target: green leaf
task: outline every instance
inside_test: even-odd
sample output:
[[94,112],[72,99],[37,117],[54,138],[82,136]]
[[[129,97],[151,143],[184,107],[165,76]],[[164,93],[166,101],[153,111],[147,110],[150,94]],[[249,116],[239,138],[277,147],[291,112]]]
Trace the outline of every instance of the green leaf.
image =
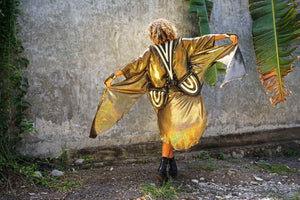
[[[210,33],[209,21],[213,3],[207,0],[190,0],[190,6],[189,11],[192,13],[197,13],[199,20],[200,36],[205,35]],[[206,70],[205,75],[205,80],[207,84],[211,86],[215,86],[218,80],[217,74],[220,73],[226,73],[226,70],[221,68],[223,68],[223,64],[221,63],[216,63],[208,69]],[[220,68],[220,69],[216,69],[219,68]]]
[[283,78],[292,71],[294,61],[298,58],[293,53],[297,47],[295,47],[295,42],[299,40],[300,33],[299,26],[299,22],[297,10],[298,3],[294,0],[249,0],[251,14],[253,21],[253,40],[260,77],[262,83],[266,89],[267,93],[272,92],[273,94],[269,101],[275,105],[286,100],[285,96],[289,96],[289,92],[283,83]]

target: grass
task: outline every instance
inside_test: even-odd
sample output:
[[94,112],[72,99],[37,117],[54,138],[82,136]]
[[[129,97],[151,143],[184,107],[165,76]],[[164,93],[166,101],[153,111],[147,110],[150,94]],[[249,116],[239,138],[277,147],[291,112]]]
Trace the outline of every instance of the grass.
[[281,174],[288,173],[292,173],[296,172],[296,169],[289,168],[288,166],[281,164],[271,164],[264,162],[266,161],[261,161],[258,165],[253,167],[255,169],[260,170],[264,170],[274,173]]
[[55,181],[49,184],[50,187],[55,188],[60,190],[58,191],[65,192],[71,192],[73,188],[77,188],[81,186],[83,183],[82,181],[74,180],[70,180],[66,179],[66,180],[59,181]]
[[87,163],[92,163],[94,159],[91,155],[87,157],[80,156],[81,159],[84,159],[84,162]]
[[251,168],[249,164],[244,164],[243,167],[248,169],[252,169]]
[[219,153],[217,159],[221,160],[225,160],[226,158],[225,154],[223,153]]
[[177,198],[178,190],[180,189],[180,185],[179,187],[171,183],[171,181],[167,181],[169,182],[164,183],[160,186],[146,184],[142,184],[140,188],[145,196],[146,196],[150,199],[155,199],[159,198],[168,199],[172,199]]
[[281,198],[284,200],[300,200],[300,192],[299,194],[300,190],[299,192],[297,192],[293,195],[295,196],[290,197],[284,196]]
[[240,159],[231,157],[229,160],[231,163],[239,163],[240,161]]
[[[66,162],[67,154],[65,149],[63,149],[61,156],[54,156],[50,158],[32,158],[28,156],[23,156],[19,162],[15,162],[12,167],[15,171],[15,174],[12,174],[12,172],[5,172],[10,174],[12,180],[9,184],[9,189],[6,185],[5,186],[6,182],[0,180],[0,190],[14,191],[13,190],[12,186],[15,186],[19,184],[23,184],[29,188],[33,186],[40,185],[46,188],[53,188],[57,189],[62,192],[71,192],[73,189],[81,186],[83,182],[79,180],[69,180],[67,175],[60,177],[55,177],[49,174],[54,169],[66,172],[72,172],[70,168],[68,167]],[[34,172],[38,172],[37,171],[41,173],[41,177]]]
[[291,149],[287,149],[283,151],[276,154],[276,156],[283,156],[292,157],[296,157],[300,158],[300,150]]
[[201,162],[199,158],[196,158],[194,163],[189,163],[188,162],[187,167],[191,169],[191,168],[202,169],[209,171],[218,170],[220,167],[221,166],[217,163],[216,163],[214,159],[210,157],[206,157],[206,160],[205,158],[204,163]]

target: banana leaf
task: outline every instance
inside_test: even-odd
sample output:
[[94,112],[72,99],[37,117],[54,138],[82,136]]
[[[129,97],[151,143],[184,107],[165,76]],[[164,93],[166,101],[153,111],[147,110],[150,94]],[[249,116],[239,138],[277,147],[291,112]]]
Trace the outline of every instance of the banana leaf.
[[[210,34],[209,20],[212,9],[213,3],[207,0],[190,0],[190,5],[189,9],[190,13],[197,13],[198,19],[199,17],[200,36],[208,34]],[[219,63],[216,63],[207,70],[206,69],[205,76],[205,81],[211,86],[217,85],[216,84],[218,80],[217,75],[219,73],[225,73],[226,70],[223,68],[223,64],[218,62]]]
[[297,13],[297,9],[298,3],[294,0],[249,0],[251,16],[253,20],[253,39],[257,63],[261,81],[268,93],[272,93],[270,100],[271,104],[277,104],[286,100],[286,98],[290,93],[283,83],[284,81],[284,77],[293,71],[294,65],[293,67],[294,62],[298,57],[292,53],[299,47],[294,43],[299,40],[300,30],[299,13]]

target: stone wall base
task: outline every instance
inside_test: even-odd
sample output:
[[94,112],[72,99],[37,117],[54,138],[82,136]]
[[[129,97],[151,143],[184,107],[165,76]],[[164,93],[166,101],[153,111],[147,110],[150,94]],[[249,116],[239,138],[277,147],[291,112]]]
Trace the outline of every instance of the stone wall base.
[[[215,155],[222,153],[228,156],[236,157],[253,156],[274,156],[289,151],[296,152],[300,151],[300,127],[294,128],[273,130],[238,134],[233,134],[211,137],[203,137],[199,144],[188,150],[175,153],[176,156],[183,155],[188,152],[194,154],[193,152],[199,153],[199,151],[208,151],[210,154]],[[143,160],[148,157],[160,157],[161,149],[161,142],[148,142],[150,143],[130,144],[131,145],[118,146],[102,147],[88,148],[75,151],[68,151],[68,160],[71,162],[81,157],[87,158],[88,157],[92,157],[94,162],[113,162],[119,160],[135,160],[133,161]]]

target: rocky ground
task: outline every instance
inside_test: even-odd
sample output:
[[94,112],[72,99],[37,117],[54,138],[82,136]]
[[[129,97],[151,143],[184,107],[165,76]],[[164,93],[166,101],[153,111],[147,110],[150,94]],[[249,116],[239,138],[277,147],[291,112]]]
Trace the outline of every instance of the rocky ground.
[[11,193],[0,193],[0,199],[97,199],[209,199],[300,199],[300,162],[299,157],[295,156],[291,157],[282,156],[276,157],[229,157],[221,153],[212,157],[208,152],[192,152],[188,153],[176,153],[179,175],[175,180],[171,180],[167,184],[161,185],[153,176],[159,164],[159,158],[148,157],[136,159],[121,160],[110,163],[105,162],[95,163],[86,163],[71,166],[70,170],[65,172],[64,176],[58,178],[64,182],[58,187],[47,188],[38,183],[32,186],[20,185],[15,188],[15,196]]

